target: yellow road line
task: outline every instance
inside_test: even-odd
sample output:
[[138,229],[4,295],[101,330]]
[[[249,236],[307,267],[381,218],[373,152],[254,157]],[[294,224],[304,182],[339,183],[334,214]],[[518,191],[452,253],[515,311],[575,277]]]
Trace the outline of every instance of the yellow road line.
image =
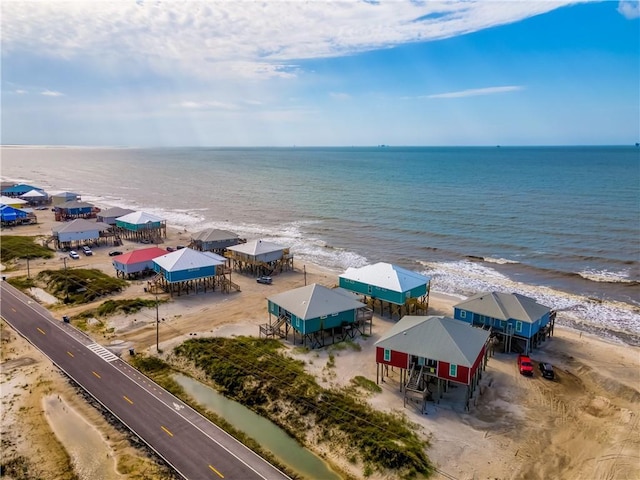
[[210,469],[216,473],[220,478],[224,478],[224,476],[216,469],[212,466],[210,465],[208,465]]
[[37,328],[37,329],[41,334],[46,335],[46,334],[43,330],[38,327]]
[[168,435],[172,437],[174,436],[173,433],[169,431],[166,427],[162,426],[161,425],[162,430],[164,430]]
[[124,399],[131,404],[133,404],[133,401],[128,398],[127,396],[123,396]]
[[67,354],[71,357],[73,358],[75,356],[69,351],[67,351]]
[[97,377],[97,378],[101,378],[101,377],[97,372],[93,371],[92,370],[93,375]]

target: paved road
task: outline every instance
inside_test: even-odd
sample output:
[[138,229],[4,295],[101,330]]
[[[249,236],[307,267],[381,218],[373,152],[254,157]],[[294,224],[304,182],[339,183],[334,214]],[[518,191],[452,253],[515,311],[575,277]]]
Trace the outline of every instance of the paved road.
[[0,280],[0,314],[12,327],[46,355],[62,370],[71,377],[118,418],[136,435],[144,441],[181,475],[189,480],[206,479],[287,479],[288,477],[182,402],[77,329],[56,319],[43,307],[5,282]]

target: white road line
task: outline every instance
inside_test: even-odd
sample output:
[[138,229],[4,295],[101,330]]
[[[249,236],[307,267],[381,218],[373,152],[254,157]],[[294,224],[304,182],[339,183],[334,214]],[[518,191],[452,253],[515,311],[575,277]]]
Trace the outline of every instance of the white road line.
[[92,343],[94,344],[87,345],[87,348],[97,354],[99,357],[108,362],[113,362],[119,358],[114,354],[102,346],[96,343]]

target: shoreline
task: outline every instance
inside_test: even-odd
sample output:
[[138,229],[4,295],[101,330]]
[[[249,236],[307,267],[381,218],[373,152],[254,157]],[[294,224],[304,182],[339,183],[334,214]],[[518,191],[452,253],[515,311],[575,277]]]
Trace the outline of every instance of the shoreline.
[[[633,302],[634,283],[610,282],[600,274],[586,278],[577,273],[549,271],[549,283],[537,282],[526,283],[530,266],[493,256],[477,256],[472,253],[448,255],[444,250],[430,249],[417,258],[404,258],[398,263],[393,262],[394,255],[379,260],[393,263],[433,278],[432,292],[457,295],[463,299],[479,291],[496,291],[520,293],[558,311],[557,324],[598,335],[611,340],[617,339],[629,345],[640,345],[640,306]],[[343,272],[347,266],[360,266],[370,263],[353,245],[353,238],[347,240],[352,247],[336,248],[319,239],[324,237],[303,221],[287,221],[279,228],[269,224],[235,222],[220,219],[211,221],[218,216],[209,212],[213,207],[183,209],[181,204],[169,204],[160,199],[127,198],[128,191],[120,191],[110,194],[81,191],[83,199],[102,207],[118,206],[147,211],[167,219],[168,228],[186,232],[195,232],[210,227],[231,230],[246,238],[264,238],[277,243],[290,245],[297,260],[304,264],[328,265],[327,269],[337,275]],[[44,184],[70,185],[67,179],[63,181],[55,176],[45,177],[45,172],[34,171],[29,176],[43,180]],[[602,300],[611,287],[628,300]],[[557,281],[568,284],[561,287],[550,287]],[[593,294],[592,289],[599,291],[602,295]],[[473,258],[484,258],[480,262]],[[59,190],[52,186],[51,191]]]

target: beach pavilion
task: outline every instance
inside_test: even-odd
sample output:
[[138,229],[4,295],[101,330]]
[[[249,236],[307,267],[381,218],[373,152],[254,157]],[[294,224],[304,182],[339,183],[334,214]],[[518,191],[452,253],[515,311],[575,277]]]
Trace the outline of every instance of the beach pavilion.
[[137,211],[117,218],[116,219],[116,234],[127,239],[144,243],[160,243],[167,236],[166,229],[166,220],[151,214],[141,211]]
[[155,273],[153,261],[156,258],[166,254],[166,250],[154,246],[154,247],[145,248],[132,251],[113,257],[112,264],[116,271],[116,275],[123,278],[127,277],[129,278],[136,277],[147,274]]
[[375,264],[357,268],[349,268],[339,276],[339,286],[345,289],[365,296],[365,300],[375,311],[377,306],[381,316],[387,310],[390,317],[397,314],[401,318],[407,314],[427,314],[431,278],[388,263],[380,262]]
[[241,272],[250,273],[257,275],[271,275],[275,273],[293,269],[293,256],[290,252],[288,247],[284,247],[274,243],[261,240],[253,240],[248,242],[228,247],[223,255],[230,260],[232,268]]
[[223,255],[226,249],[226,248],[237,245],[245,242],[236,234],[229,231],[211,228],[204,230],[192,235],[191,240],[190,247],[199,251],[208,251]]
[[487,292],[481,292],[453,306],[455,319],[489,330],[503,341],[504,351],[509,352],[513,349],[520,352],[529,353],[532,348],[539,345],[546,337],[553,334],[556,312],[546,306],[539,304],[532,298],[515,293]]
[[158,257],[153,259],[153,267],[157,275],[149,283],[150,288],[159,288],[173,295],[173,293],[182,294],[197,293],[202,290],[205,294],[208,288],[214,292],[217,286],[223,292],[228,293],[233,288],[239,291],[240,287],[231,281],[231,271],[226,266],[225,258],[211,252],[200,252],[187,247]]
[[47,243],[52,240],[55,241],[56,248],[72,248],[80,245],[89,243],[94,244],[99,244],[102,239],[106,240],[110,235],[109,231],[110,226],[103,223],[91,221],[81,218],[59,225],[55,225],[52,229],[52,236]]
[[409,316],[404,317],[391,327],[376,343],[376,355],[377,383],[383,382],[390,366],[400,369],[400,388],[404,393],[404,406],[411,397],[421,398],[421,412],[426,413],[426,402],[430,397],[438,402],[452,382],[466,386],[465,403],[467,407],[484,369],[488,359],[490,333],[485,330],[472,327],[468,324],[448,317],[436,316]]
[[49,197],[43,190],[34,189],[24,194],[20,195],[20,198],[26,201],[31,205],[40,205],[45,204],[49,201]]
[[371,335],[373,312],[351,293],[338,288],[331,289],[318,284],[311,284],[268,297],[269,324],[260,325],[260,337],[274,337],[287,338],[290,331],[293,335],[293,344],[299,339],[305,347],[308,343],[311,349],[325,346],[330,339],[330,344],[355,337],[359,333],[365,335],[367,324]]

